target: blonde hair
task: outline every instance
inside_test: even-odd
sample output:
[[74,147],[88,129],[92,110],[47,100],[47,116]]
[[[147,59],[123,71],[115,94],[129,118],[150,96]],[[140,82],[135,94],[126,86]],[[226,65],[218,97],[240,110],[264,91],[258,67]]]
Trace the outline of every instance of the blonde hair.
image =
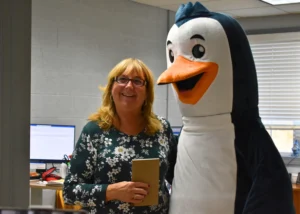
[[162,128],[161,123],[153,112],[154,92],[154,79],[151,71],[141,60],[132,58],[128,58],[121,61],[112,69],[108,75],[108,84],[104,87],[99,87],[103,91],[102,100],[102,104],[98,111],[94,114],[90,115],[89,120],[97,122],[100,127],[104,130],[110,129],[113,125],[113,121],[117,114],[114,102],[113,102],[111,93],[114,82],[115,77],[119,76],[129,67],[133,71],[137,72],[140,75],[144,74],[146,82],[146,99],[144,104],[142,108],[142,114],[146,122],[146,134],[150,135],[154,134]]

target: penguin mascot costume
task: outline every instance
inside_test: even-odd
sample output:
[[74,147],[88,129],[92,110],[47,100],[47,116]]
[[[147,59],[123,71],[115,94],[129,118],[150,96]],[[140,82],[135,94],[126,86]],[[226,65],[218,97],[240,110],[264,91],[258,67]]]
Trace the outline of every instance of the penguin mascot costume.
[[255,65],[249,43],[243,30],[236,20],[226,15],[210,11],[198,2],[194,4],[190,3],[180,6],[175,17],[175,23],[169,31],[166,43],[168,69],[161,74],[158,79],[158,84],[171,84],[182,115],[183,125],[179,138],[177,157],[172,188],[169,214],[294,214],[292,186],[287,170],[279,153],[261,121],[258,108],[258,89]]

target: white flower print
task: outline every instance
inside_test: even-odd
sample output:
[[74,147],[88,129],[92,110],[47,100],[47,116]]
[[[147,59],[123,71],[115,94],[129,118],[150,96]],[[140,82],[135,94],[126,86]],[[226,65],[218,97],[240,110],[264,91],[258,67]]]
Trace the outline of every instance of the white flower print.
[[[127,149],[122,146],[117,147],[115,148],[115,152],[116,156],[119,156],[121,160],[128,161],[130,157],[130,155],[128,153],[128,149]],[[134,150],[132,152],[130,149],[130,154],[133,154]]]
[[129,211],[129,203],[123,203],[119,205],[118,208],[118,209],[123,211],[123,213],[128,213]]
[[78,151],[80,151],[80,152],[84,150],[86,150],[86,145],[84,143],[80,143],[80,148],[79,146]]
[[111,208],[109,211],[109,214],[115,214],[115,213]]
[[128,148],[126,151],[126,152],[130,157],[134,157],[135,155],[135,150],[132,148]]
[[101,191],[102,188],[99,186],[95,186],[92,190],[92,194],[93,194],[98,191]]
[[121,168],[119,167],[117,168],[112,169],[112,173],[114,174],[118,174],[121,170]]
[[122,136],[121,141],[123,142],[120,142],[120,144],[129,143],[131,139],[130,138],[129,136]]
[[158,140],[159,144],[163,146],[167,145],[166,144],[166,139],[162,136],[160,136]]
[[88,201],[88,205],[89,207],[93,207],[96,206],[96,205],[92,199],[89,199]]
[[164,139],[167,143],[169,139],[166,135],[165,136],[164,134]]
[[69,180],[72,182],[77,182],[78,180],[78,175],[77,174],[73,174],[73,176],[72,174]]
[[142,139],[138,142],[140,143],[140,147],[143,148],[145,147],[145,140]]
[[146,155],[149,155],[149,150],[145,149],[144,148],[141,152]]
[[124,161],[128,161],[130,158],[130,157],[127,152],[127,149],[122,156],[119,158]]
[[106,162],[111,166],[109,167],[113,167],[116,166],[117,160],[118,159],[114,158],[108,157],[107,159],[106,157]]
[[84,132],[81,136],[81,140],[83,143],[86,142],[87,136]]
[[123,155],[126,149],[122,146],[118,146],[120,147],[116,147],[115,150],[115,154],[118,155]]
[[91,170],[92,168],[92,166],[89,159],[86,160],[86,165],[87,169]]
[[91,142],[89,143],[87,143],[87,150],[90,152],[94,151],[93,150],[93,146]]
[[110,171],[107,173],[108,177],[113,177],[113,173],[114,172]]
[[110,154],[111,152],[111,150],[106,148],[100,153],[96,155],[101,158],[102,157],[103,158],[107,156],[107,154]]
[[103,135],[109,135],[109,131],[105,130],[103,131]]
[[113,168],[111,172],[110,170],[107,174],[109,179],[109,181],[114,183],[116,180],[115,174],[116,176],[120,171],[121,173],[121,168],[119,167],[117,168]]
[[88,178],[90,177],[91,173],[91,171],[87,170],[88,171],[84,171],[82,174],[83,177]]
[[152,143],[153,144],[151,141],[147,140],[145,146],[148,147],[152,147]]
[[112,139],[106,138],[104,140],[105,147],[107,147],[111,145],[112,145]]
[[168,202],[168,198],[166,194],[162,194],[164,195],[162,196],[164,204],[166,204]]
[[74,150],[72,156],[73,159],[76,159],[77,155],[77,150]]
[[82,189],[80,185],[76,185],[75,189],[72,191],[76,194],[79,194],[77,193],[82,191]]
[[111,152],[111,150],[109,149],[104,149],[103,152],[104,157],[106,154],[107,154]]
[[156,205],[152,205],[151,207],[150,205],[150,210],[154,211],[155,210],[159,207]]
[[91,209],[89,213],[90,214],[97,214],[97,210],[94,208],[95,209]]
[[163,159],[167,158],[166,157],[166,155],[164,151],[162,150],[160,150],[159,153],[159,157]]

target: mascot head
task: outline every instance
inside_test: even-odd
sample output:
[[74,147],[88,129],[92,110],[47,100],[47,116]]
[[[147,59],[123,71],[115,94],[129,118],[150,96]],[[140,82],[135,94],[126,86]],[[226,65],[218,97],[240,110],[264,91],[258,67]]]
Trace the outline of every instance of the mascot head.
[[242,117],[248,117],[249,113],[253,116],[258,116],[258,94],[256,72],[252,54],[247,38],[243,30],[236,20],[231,17],[224,14],[216,13],[210,11],[198,2],[194,4],[188,3],[180,6],[175,17],[175,23],[169,31],[166,43],[167,65],[168,69],[162,73],[158,79],[158,84],[172,84],[175,96],[178,102],[182,116],[190,117],[207,116],[230,113],[233,115],[233,120],[238,120]]

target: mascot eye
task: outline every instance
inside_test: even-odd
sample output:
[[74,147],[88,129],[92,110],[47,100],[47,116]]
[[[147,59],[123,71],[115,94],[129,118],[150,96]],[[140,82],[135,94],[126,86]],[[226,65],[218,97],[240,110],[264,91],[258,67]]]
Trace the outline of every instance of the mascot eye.
[[172,50],[169,50],[169,58],[171,63],[175,62],[174,61],[174,54]]
[[195,45],[192,50],[192,53],[195,58],[199,58],[203,57],[205,53],[205,49],[202,45],[198,44],[199,45]]

